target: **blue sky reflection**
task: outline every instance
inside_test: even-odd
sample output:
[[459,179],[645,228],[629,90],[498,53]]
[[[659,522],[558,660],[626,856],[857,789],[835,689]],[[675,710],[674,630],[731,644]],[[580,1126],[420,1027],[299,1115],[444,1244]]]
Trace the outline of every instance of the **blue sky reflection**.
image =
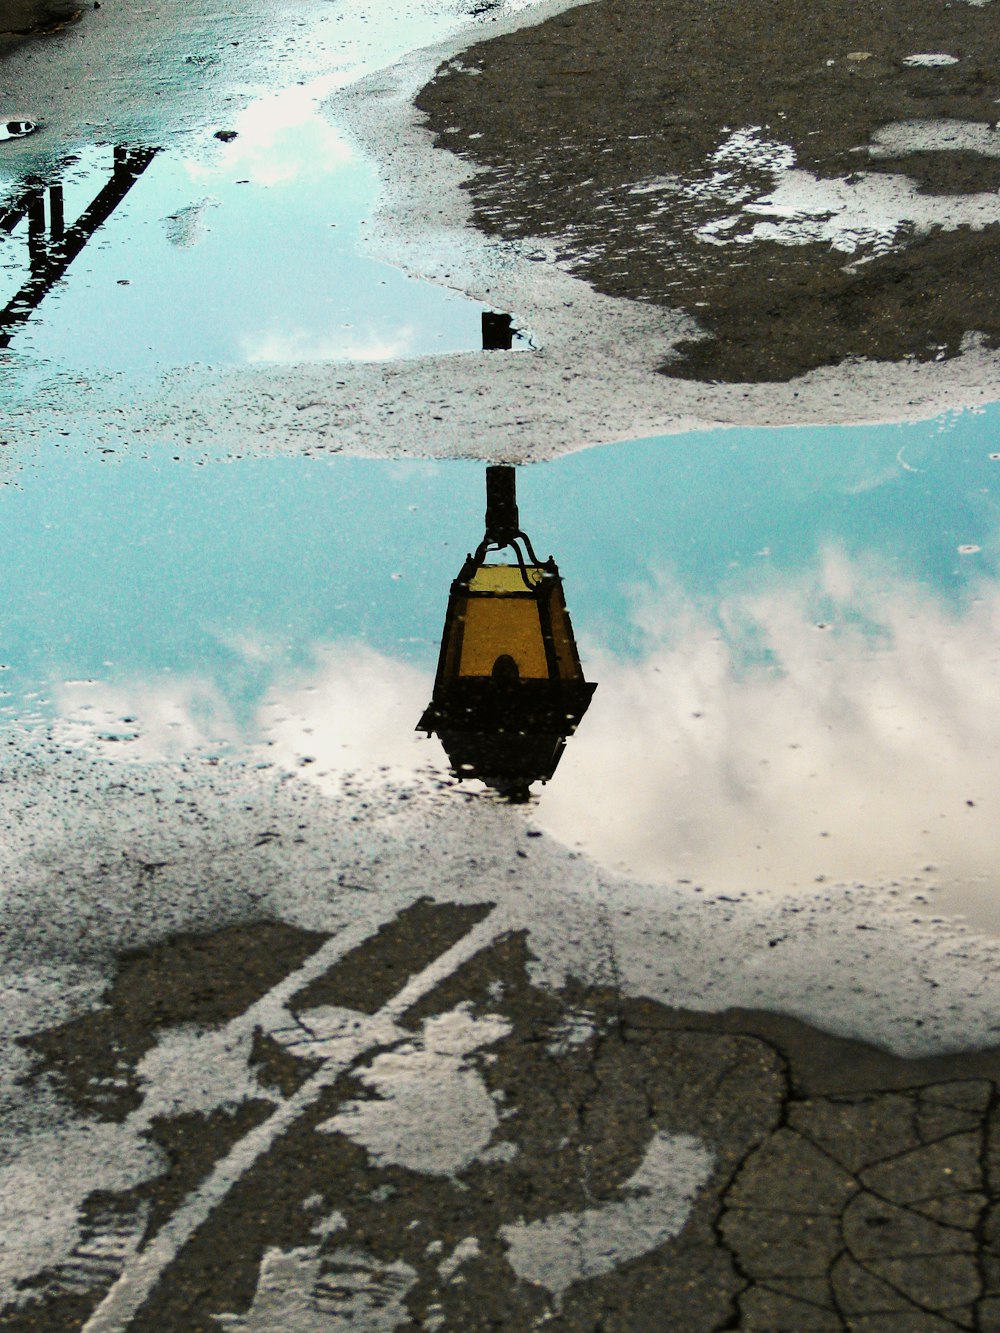
[[[537,813],[554,834],[635,869],[724,887],[907,875],[993,883],[1000,842],[995,796],[1000,744],[1000,625],[997,409],[932,422],[858,429],[717,433],[595,449],[518,472],[521,518],[540,553],[558,558],[588,675],[601,687]],[[441,760],[436,745],[411,730],[429,696],[449,582],[482,530],[483,466],[475,463],[389,462],[353,458],[242,460],[236,465],[130,459],[103,463],[54,449],[1,492],[4,710],[10,721],[54,723],[61,738],[145,760],[223,746],[317,775],[388,765],[411,770]]]
[[[6,595],[4,660],[37,680],[99,674],[106,660],[128,674],[198,670],[231,682],[235,643],[266,645],[246,658],[250,676],[263,657],[300,666],[316,643],[354,641],[432,671],[447,586],[466,551],[481,535],[484,469],[477,463],[321,458],[241,459],[238,465],[149,458],[99,461],[52,448],[0,492]],[[999,462],[990,446],[1000,412],[995,409],[936,422],[854,429],[718,432],[590,450],[518,472],[521,517],[539,551],[557,555],[582,644],[634,658],[645,652],[644,607],[666,589],[724,628],[719,611],[739,598],[809,585],[809,614],[816,621],[870,622],[872,610],[835,597],[815,573],[834,551],[871,577],[918,587],[946,607],[965,607],[996,579],[1000,560]]]
[[[211,140],[185,154],[173,148],[158,155],[12,342],[16,360],[31,358],[69,368],[140,372],[170,364],[231,364],[266,361],[377,360],[481,348],[480,304],[456,292],[415,279],[362,253],[361,244],[378,189],[376,172],[318,107],[332,80],[323,79],[260,99],[232,118],[237,138],[228,144]],[[109,177],[113,149],[108,145],[89,148],[67,172],[64,182],[67,223],[74,221]],[[13,296],[27,272],[26,218],[0,248],[0,306]]]

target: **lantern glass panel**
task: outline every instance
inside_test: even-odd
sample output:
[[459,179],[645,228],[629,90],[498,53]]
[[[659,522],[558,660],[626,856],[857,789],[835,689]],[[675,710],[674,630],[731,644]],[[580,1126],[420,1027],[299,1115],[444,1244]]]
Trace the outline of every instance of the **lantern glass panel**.
[[556,658],[558,679],[573,680],[582,679],[582,669],[560,583],[554,582],[548,602],[552,639]]
[[[499,565],[483,565],[478,568],[469,583],[469,591],[473,594],[513,595],[518,594],[522,596],[529,595],[519,566]],[[545,571],[533,565],[525,568],[530,583],[534,586],[541,584]]]
[[463,623],[459,677],[490,677],[498,657],[506,654],[515,660],[521,679],[545,679],[549,675],[537,601],[525,590],[523,596],[470,596],[462,609]]

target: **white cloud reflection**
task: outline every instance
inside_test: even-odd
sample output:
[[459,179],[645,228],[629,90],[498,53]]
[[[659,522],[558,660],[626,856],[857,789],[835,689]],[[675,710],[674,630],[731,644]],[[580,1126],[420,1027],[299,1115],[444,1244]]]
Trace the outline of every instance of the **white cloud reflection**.
[[[542,790],[534,818],[555,837],[643,880],[690,880],[709,889],[787,891],[825,881],[871,884],[994,885],[1000,860],[997,778],[1000,768],[1000,590],[989,584],[961,610],[922,589],[866,571],[838,554],[829,554],[819,570],[724,600],[710,615],[665,582],[646,590],[632,615],[644,641],[638,657],[626,658],[583,642],[587,674],[600,688],[552,783]],[[114,745],[116,754],[140,759],[169,758],[229,741],[249,756],[335,787],[345,774],[384,771],[387,780],[446,763],[439,745],[416,738],[414,726],[430,695],[431,673],[350,642],[316,647],[310,665],[293,671],[275,659],[270,683],[249,728],[238,730],[220,686],[169,678],[127,687],[71,682],[58,695],[60,738],[68,743]]]
[[285,767],[300,767],[307,760],[309,776],[319,781],[331,774],[385,767],[414,771],[426,753],[417,747],[414,726],[430,697],[431,679],[426,672],[383,655],[360,643],[324,646],[315,652],[315,666],[275,682],[258,711],[258,735],[267,747],[267,758]]
[[222,174],[227,178],[241,178],[258,185],[273,187],[328,173],[357,160],[356,155],[344,136],[321,112],[318,105],[331,91],[334,80],[324,77],[301,86],[297,85],[260,98],[234,116],[231,127],[238,137],[206,161],[192,160],[187,163],[188,173],[197,180]]
[[414,349],[414,329],[405,325],[387,337],[375,331],[346,328],[338,333],[314,332],[302,329],[277,329],[246,334],[240,338],[240,346],[246,361],[251,364],[266,362],[291,363],[319,360],[369,362],[393,360],[411,354]]
[[[815,579],[733,599],[720,606],[722,627],[664,589],[647,599],[638,616],[648,637],[641,661],[621,661],[607,653],[591,655],[588,672],[601,683],[595,700],[538,811],[540,822],[555,835],[644,877],[689,879],[715,889],[788,888],[820,880],[880,883],[918,875],[935,883],[995,878],[1000,855],[996,794],[1000,759],[1000,593],[994,587],[959,613],[914,586],[890,584],[831,554]],[[826,608],[823,622],[809,609],[819,602]]]
[[359,643],[315,645],[309,666],[290,668],[253,634],[223,636],[228,648],[256,667],[272,665],[272,681],[247,725],[237,722],[237,700],[227,698],[221,683],[166,674],[151,679],[133,678],[112,683],[96,680],[69,680],[50,692],[57,714],[53,735],[61,744],[83,747],[137,762],[175,761],[195,752],[226,750],[299,771],[321,784],[331,775],[335,782],[346,772],[384,768],[412,772],[426,760],[426,752],[419,748],[414,725],[430,698],[432,676]]
[[218,748],[235,742],[238,734],[231,707],[218,685],[200,678],[165,675],[152,679],[136,679],[112,683],[95,680],[68,680],[51,691],[58,716],[53,730],[57,740],[66,745],[85,746],[122,754],[135,761],[179,760],[195,749]]

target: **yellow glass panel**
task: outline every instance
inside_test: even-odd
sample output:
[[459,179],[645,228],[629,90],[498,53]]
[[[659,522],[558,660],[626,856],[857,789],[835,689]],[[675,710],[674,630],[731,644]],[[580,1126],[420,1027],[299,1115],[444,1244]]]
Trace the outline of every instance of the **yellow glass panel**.
[[[477,570],[469,585],[471,592],[497,594],[527,592],[520,568],[516,566],[498,565],[484,565]],[[536,566],[526,566],[529,581],[534,585],[542,581],[544,571]]]
[[453,594],[447,615],[439,669],[445,679],[452,679],[457,676],[459,670],[462,634],[468,597]]
[[520,598],[487,597],[468,599],[465,607],[459,676],[490,676],[497,658],[505,654],[514,658],[522,678],[546,679],[548,671],[537,604],[532,597]]

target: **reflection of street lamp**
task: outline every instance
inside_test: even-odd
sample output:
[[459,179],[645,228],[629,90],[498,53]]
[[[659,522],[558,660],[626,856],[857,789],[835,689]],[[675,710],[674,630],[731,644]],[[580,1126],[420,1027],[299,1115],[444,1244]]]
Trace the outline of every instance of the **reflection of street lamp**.
[[[416,729],[439,735],[457,777],[477,777],[513,801],[527,800],[531,783],[551,778],[566,744],[586,711],[596,684],[585,682],[555,561],[540,562],[519,525],[513,467],[487,467],[486,533],[474,555],[469,555],[452,585],[432,700]],[[488,551],[511,549],[515,563],[485,564]]]

